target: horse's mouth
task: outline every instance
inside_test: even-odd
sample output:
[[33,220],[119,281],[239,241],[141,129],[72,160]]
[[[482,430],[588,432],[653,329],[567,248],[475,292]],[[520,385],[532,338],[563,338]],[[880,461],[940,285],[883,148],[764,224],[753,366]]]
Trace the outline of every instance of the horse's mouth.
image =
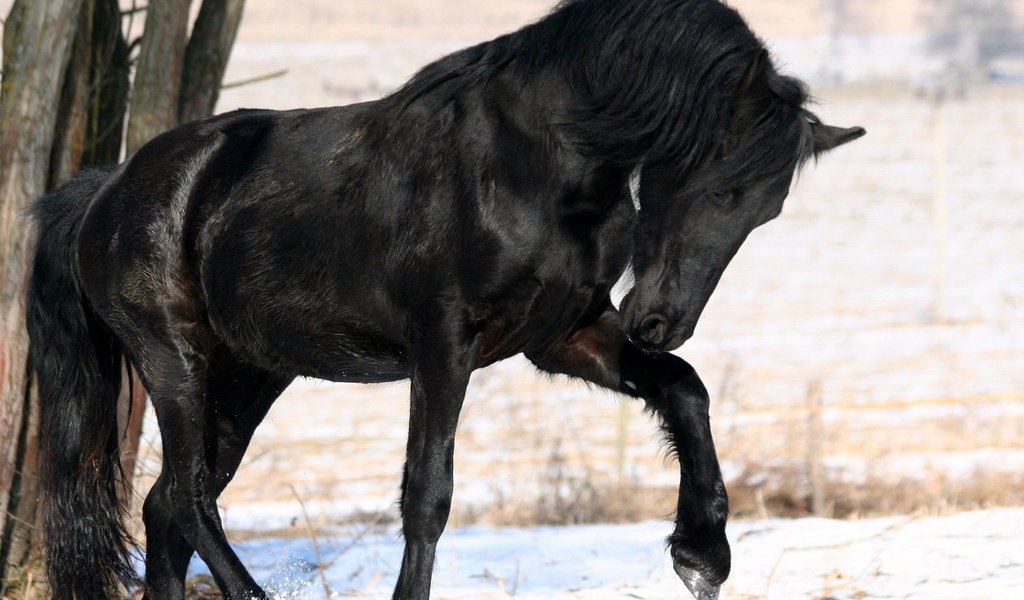
[[661,351],[644,341],[635,339],[632,335],[627,335],[627,340],[643,354],[646,355],[654,355]]
[[653,355],[665,352],[670,352],[679,348],[692,337],[694,330],[694,326],[689,326],[681,328],[679,332],[672,335],[662,342],[656,343],[651,343],[631,334],[627,334],[627,340],[645,355]]

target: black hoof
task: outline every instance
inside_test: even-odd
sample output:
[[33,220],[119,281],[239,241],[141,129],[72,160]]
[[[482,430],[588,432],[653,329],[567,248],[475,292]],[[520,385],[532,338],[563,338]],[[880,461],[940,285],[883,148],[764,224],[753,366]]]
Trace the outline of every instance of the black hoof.
[[731,554],[723,523],[713,527],[706,528],[689,536],[678,530],[668,539],[675,571],[696,600],[715,600],[719,597],[720,587],[728,577],[731,564]]
[[721,586],[710,583],[699,571],[675,564],[674,567],[675,571],[684,584],[696,600],[718,600]]

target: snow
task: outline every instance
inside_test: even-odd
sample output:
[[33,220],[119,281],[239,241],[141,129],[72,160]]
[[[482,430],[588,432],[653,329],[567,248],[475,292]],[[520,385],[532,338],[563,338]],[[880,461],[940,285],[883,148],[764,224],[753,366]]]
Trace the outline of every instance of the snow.
[[[940,517],[895,517],[849,521],[807,518],[739,521],[730,523],[728,531],[733,549],[733,573],[723,589],[722,599],[876,598],[943,599],[1024,597],[1024,508],[970,512]],[[439,544],[433,582],[433,599],[523,598],[534,599],[689,598],[671,568],[663,540],[673,527],[670,522],[654,521],[641,524],[519,528],[466,527],[449,530]],[[355,524],[352,529],[318,537],[325,578],[337,597],[389,598],[401,563],[402,541],[395,528],[372,530]],[[310,538],[270,538],[233,544],[256,578],[279,598],[299,599],[325,598],[324,585],[317,564],[317,552]],[[206,571],[196,558],[192,572]]]

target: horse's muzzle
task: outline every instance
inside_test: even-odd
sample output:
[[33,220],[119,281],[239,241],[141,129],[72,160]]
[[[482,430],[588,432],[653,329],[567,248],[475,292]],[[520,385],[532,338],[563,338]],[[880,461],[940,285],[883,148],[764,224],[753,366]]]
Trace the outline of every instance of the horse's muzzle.
[[674,319],[663,311],[642,311],[637,308],[638,303],[634,294],[630,293],[624,300],[622,304],[623,328],[630,340],[642,350],[646,352],[659,352],[670,351],[680,347],[693,335],[696,323],[686,319]]
[[630,340],[641,349],[647,352],[663,352],[675,350],[684,344],[694,333],[695,324],[686,322],[673,325],[667,318],[660,314],[655,313],[644,317],[632,331],[626,331]]

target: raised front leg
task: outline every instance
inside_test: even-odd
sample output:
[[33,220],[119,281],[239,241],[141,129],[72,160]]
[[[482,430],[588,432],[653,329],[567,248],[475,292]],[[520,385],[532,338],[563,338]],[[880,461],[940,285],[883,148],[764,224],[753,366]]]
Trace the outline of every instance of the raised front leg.
[[411,402],[406,460],[403,478],[401,504],[403,531],[406,543],[400,574],[394,594],[395,599],[427,599],[429,595],[436,545],[449,517],[453,488],[453,462],[456,427],[472,368],[471,359],[476,348],[471,339],[466,339],[455,327],[447,327],[444,319],[434,318],[419,333],[413,345],[411,377]]
[[729,575],[731,559],[725,528],[728,514],[728,500],[713,442],[709,419],[709,394],[692,366],[680,358],[670,354],[644,355],[628,343],[623,348],[620,360],[623,387],[637,387],[633,393],[644,398],[650,408],[659,415],[679,462],[681,474],[675,529],[668,539],[676,572],[697,600],[713,600],[718,597],[719,588]]
[[679,461],[681,475],[675,529],[668,539],[676,572],[697,600],[714,600],[730,571],[730,551],[725,532],[728,503],[710,430],[708,393],[695,371],[687,362],[669,353],[646,354],[633,345],[621,331],[618,313],[610,308],[594,324],[576,332],[555,346],[528,356],[538,367],[546,371],[574,376],[646,401],[648,408],[658,415]]

